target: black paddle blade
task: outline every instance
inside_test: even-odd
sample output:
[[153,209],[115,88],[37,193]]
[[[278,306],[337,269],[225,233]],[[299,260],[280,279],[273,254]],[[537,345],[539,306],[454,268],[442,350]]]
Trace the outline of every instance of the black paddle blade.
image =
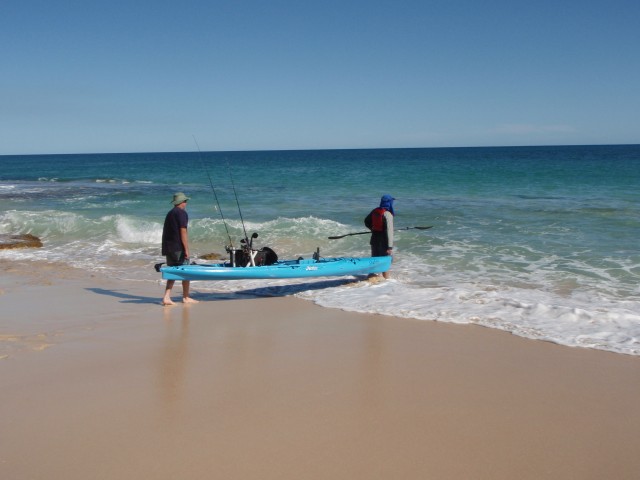
[[365,231],[367,232],[363,232],[349,233],[344,235],[328,237],[328,239],[338,239],[343,238],[348,236],[357,235],[368,234],[372,232],[368,231]]

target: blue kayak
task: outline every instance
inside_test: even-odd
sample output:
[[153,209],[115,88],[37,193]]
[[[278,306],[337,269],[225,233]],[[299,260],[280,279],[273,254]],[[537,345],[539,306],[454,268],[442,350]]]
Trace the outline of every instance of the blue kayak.
[[252,279],[277,279],[334,276],[364,275],[384,272],[390,269],[392,259],[391,255],[382,257],[355,257],[319,258],[277,261],[269,265],[243,266],[234,266],[230,263],[206,264],[194,264],[175,266],[160,266],[159,270],[162,274],[162,278],[168,280],[229,280]]

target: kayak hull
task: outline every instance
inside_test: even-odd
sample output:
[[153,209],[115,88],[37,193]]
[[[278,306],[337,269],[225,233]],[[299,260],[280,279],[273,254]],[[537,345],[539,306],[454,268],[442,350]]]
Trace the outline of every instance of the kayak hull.
[[305,259],[278,261],[271,265],[240,267],[232,267],[229,263],[207,264],[196,264],[176,266],[161,266],[160,271],[164,280],[230,280],[253,279],[277,279],[359,275],[365,275],[385,272],[391,267],[392,256],[383,257],[343,257],[319,259]]

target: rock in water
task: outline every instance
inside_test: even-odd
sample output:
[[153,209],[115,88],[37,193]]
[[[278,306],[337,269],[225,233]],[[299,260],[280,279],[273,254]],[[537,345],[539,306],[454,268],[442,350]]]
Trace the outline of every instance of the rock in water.
[[37,237],[33,235],[29,234],[12,235],[6,234],[0,234],[0,249],[30,248],[39,248],[43,246],[42,241]]

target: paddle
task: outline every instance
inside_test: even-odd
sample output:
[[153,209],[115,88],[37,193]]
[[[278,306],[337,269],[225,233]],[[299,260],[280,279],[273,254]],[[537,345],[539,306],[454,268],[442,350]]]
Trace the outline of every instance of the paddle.
[[[344,235],[338,236],[331,236],[327,238],[329,239],[338,239],[343,238],[349,236],[356,235],[369,234],[372,232],[370,231],[366,231],[362,232],[350,233]],[[415,226],[413,227],[407,227],[396,229],[394,230],[396,231],[414,229],[422,230],[426,230],[434,227],[432,226]]]

